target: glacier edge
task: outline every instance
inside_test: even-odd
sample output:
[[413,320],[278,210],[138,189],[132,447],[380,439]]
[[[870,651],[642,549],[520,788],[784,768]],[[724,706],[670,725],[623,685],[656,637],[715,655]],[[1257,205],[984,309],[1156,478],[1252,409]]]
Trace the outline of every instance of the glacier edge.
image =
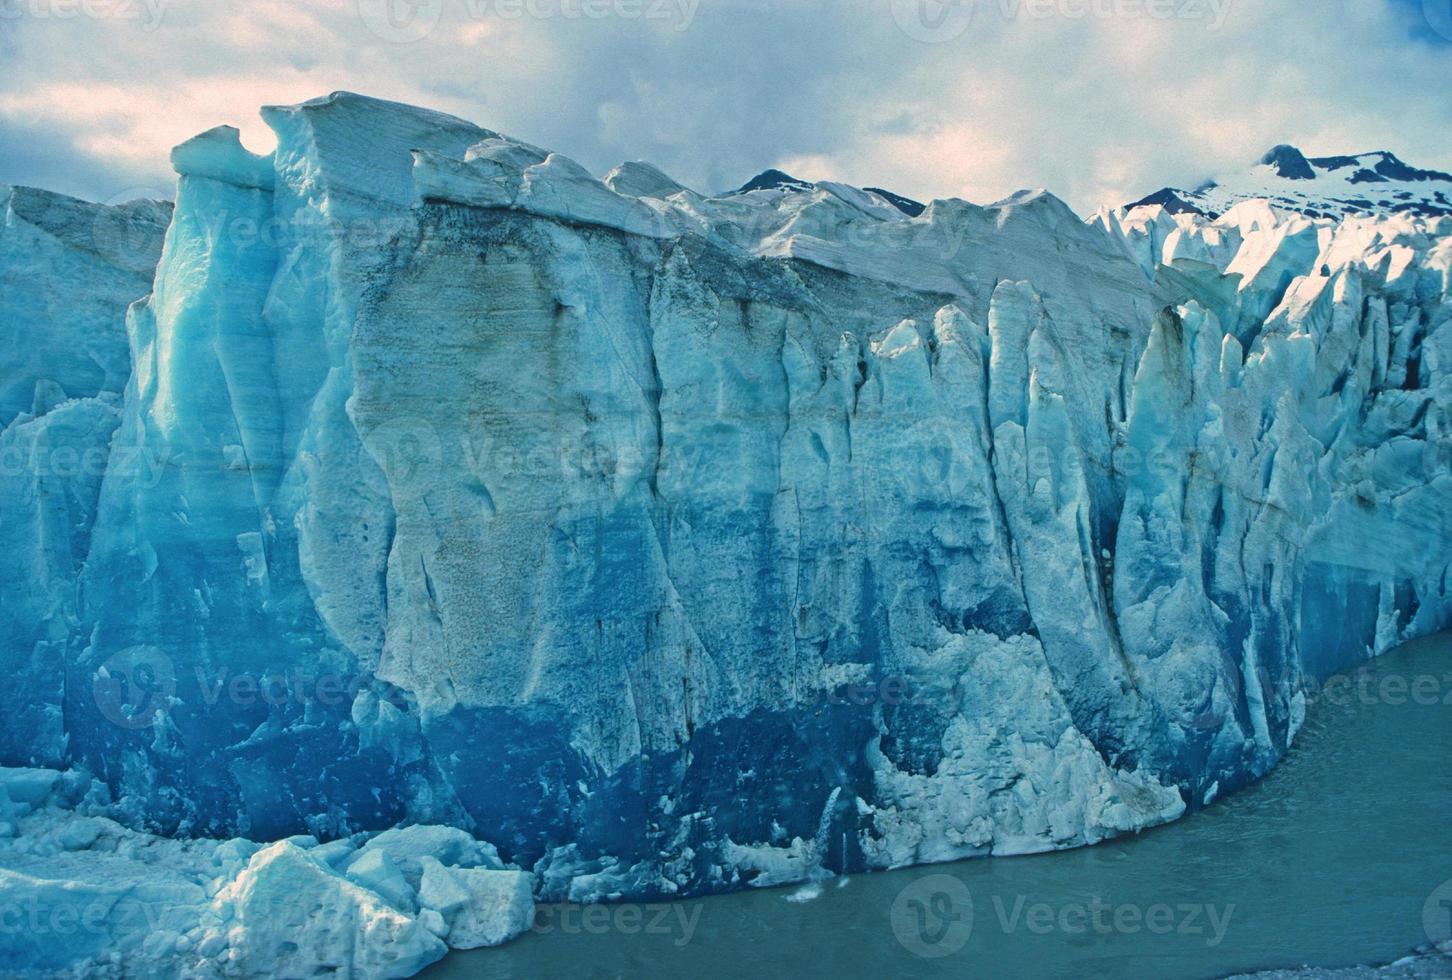
[[[343,93],[266,113],[280,146],[264,159],[218,129],[178,148],[179,192],[150,298],[129,313],[130,380],[93,397],[109,458],[75,567],[16,574],[81,596],[48,639],[50,722],[0,761],[94,772],[140,825],[165,834],[333,839],[410,823],[461,827],[534,876],[539,898],[580,900],[689,894],[837,872],[1085,844],[1166,821],[1267,771],[1295,737],[1308,684],[1369,654],[1448,625],[1451,220],[1410,216],[1317,221],[1250,201],[1213,221],[1149,206],[1081,220],[1048,193],[1022,194],[990,207],[935,200],[915,219],[841,184],[708,198],[633,164],[599,181],[565,158],[438,114]],[[75,406],[7,425],[0,446],[41,420],[69,441]],[[0,529],[35,519],[34,490],[6,497]],[[323,698],[321,678],[341,679],[345,697]],[[35,485],[34,465],[4,477]]]

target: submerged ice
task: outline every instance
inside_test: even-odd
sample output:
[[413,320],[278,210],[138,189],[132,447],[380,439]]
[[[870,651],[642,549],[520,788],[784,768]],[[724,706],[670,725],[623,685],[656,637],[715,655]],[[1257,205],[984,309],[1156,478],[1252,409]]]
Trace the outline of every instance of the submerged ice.
[[[414,970],[449,944],[499,942],[511,929],[469,908],[521,908],[530,901],[679,895],[986,854],[1015,854],[1086,844],[1172,819],[1262,774],[1284,754],[1303,718],[1307,681],[1449,622],[1452,218],[1403,214],[1329,221],[1245,201],[1216,219],[1151,205],[1080,219],[1049,193],[1028,191],[988,207],[939,199],[914,216],[882,192],[794,180],[709,198],[638,162],[596,179],[567,158],[436,113],[342,94],[264,112],[279,148],[257,157],[222,127],[176,148],[176,208],[151,282],[153,210],[122,212],[135,247],[121,255],[81,248],[10,201],[0,246],[0,276],[20,276],[44,246],[40,291],[4,295],[23,336],[0,379],[6,491],[0,500],[4,568],[4,682],[24,711],[5,726],[2,763],[83,771],[134,829],[182,838],[345,841],[400,825],[451,827],[492,859],[458,862],[426,848],[341,864],[293,844],[261,848],[227,866],[223,893],[257,892],[236,876],[261,861],[278,882],[413,935]],[[285,947],[286,919],[240,925],[234,949]],[[103,464],[66,477],[43,465],[61,447],[101,450]],[[457,870],[518,868],[510,883]],[[42,878],[1,848],[0,869]],[[124,342],[112,283],[130,300]],[[69,318],[82,299],[113,317]]]

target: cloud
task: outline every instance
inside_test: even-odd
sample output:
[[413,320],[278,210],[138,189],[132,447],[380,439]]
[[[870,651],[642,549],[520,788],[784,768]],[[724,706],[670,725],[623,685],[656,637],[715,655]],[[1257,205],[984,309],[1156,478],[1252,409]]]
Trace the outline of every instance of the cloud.
[[270,143],[255,108],[345,89],[438,108],[569,154],[598,173],[622,159],[647,159],[699,190],[723,190],[772,165],[817,178],[886,186],[921,199],[953,195],[988,202],[1027,186],[1046,186],[1084,212],[1171,184],[1192,184],[1216,171],[1242,166],[1274,143],[1293,142],[1316,154],[1387,148],[1422,166],[1452,167],[1452,25],[1444,30],[1435,0],[1380,0],[1335,4],[1317,0],[311,0],[0,0],[0,180],[34,182],[104,200],[132,185],[169,184],[169,147],[216,123],[236,124],[255,150]]

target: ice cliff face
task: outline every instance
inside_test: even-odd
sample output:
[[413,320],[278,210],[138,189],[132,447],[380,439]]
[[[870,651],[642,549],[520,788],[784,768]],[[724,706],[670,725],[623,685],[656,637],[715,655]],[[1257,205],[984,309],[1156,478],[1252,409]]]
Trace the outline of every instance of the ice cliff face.
[[[452,824],[492,843],[549,897],[677,894],[854,869],[1074,846],[1171,819],[1272,767],[1301,724],[1307,679],[1449,622],[1452,220],[1402,216],[1331,223],[1244,204],[1215,221],[1150,206],[1083,221],[1048,193],[1024,193],[987,208],[940,199],[914,217],[883,192],[797,182],[705,198],[645,164],[626,164],[597,181],[570,160],[435,113],[343,94],[264,112],[280,146],[258,158],[222,128],[176,148],[177,204],[150,298],[129,315],[131,369],[98,502],[69,558],[82,572],[73,614],[52,621],[45,671],[23,682],[63,706],[2,761],[61,761],[94,771],[156,829],[183,834],[332,837],[409,822]],[[18,544],[6,548],[7,576],[67,595],[70,580]]]
[[171,206],[149,201],[109,208],[30,188],[0,186],[0,550],[5,586],[0,592],[0,697],[8,707],[0,735],[0,755],[12,762],[61,763],[65,740],[61,708],[67,644],[77,624],[76,577],[88,554],[98,497],[130,367],[124,319],[128,304],[149,292]]

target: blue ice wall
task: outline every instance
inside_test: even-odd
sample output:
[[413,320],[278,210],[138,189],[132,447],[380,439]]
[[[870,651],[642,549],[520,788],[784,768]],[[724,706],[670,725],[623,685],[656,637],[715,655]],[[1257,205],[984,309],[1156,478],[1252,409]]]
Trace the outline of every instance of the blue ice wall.
[[[1267,771],[1295,738],[1313,679],[1448,622],[1449,222],[1405,217],[1330,224],[1247,204],[1214,221],[1152,209],[1084,223],[1052,195],[1028,192],[988,207],[938,200],[915,218],[842,184],[705,198],[638,164],[596,180],[567,159],[435,113],[342,94],[265,112],[280,145],[257,158],[222,128],[177,148],[178,204],[149,300],[131,309],[126,392],[68,420],[64,438],[110,445],[68,573],[24,572],[76,598],[21,685],[65,709],[46,715],[58,754],[103,776],[141,819],[171,833],[328,836],[422,820],[462,826],[537,873],[550,896],[677,894],[854,869],[1075,846],[1165,821]],[[116,464],[124,457],[159,461],[144,479]]]

